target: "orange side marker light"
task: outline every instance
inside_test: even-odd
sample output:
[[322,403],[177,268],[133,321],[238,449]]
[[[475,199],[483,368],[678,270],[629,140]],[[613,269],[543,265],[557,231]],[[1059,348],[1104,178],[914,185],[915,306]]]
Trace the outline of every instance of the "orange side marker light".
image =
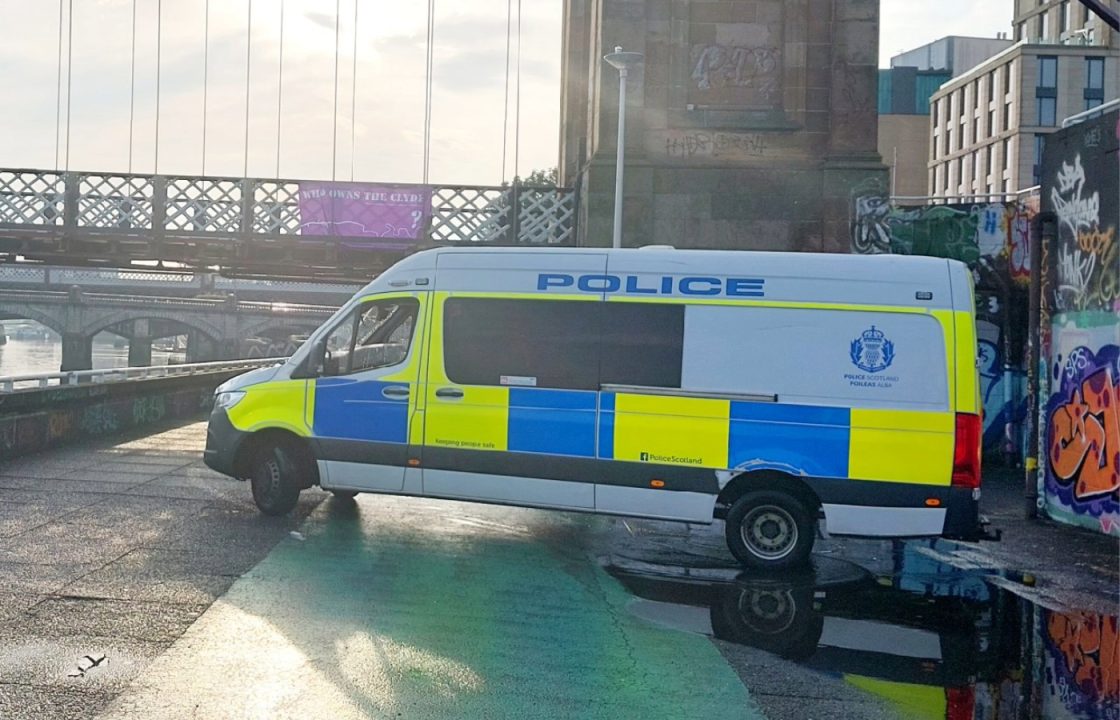
[[941,506],[941,499],[934,497],[925,499],[925,505],[931,507],[937,507]]
[[650,486],[653,488],[663,488],[665,485],[665,481],[657,479],[650,480]]

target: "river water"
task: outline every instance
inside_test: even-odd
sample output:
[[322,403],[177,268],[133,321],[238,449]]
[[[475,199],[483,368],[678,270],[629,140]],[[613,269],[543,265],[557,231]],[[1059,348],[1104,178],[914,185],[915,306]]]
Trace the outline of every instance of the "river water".
[[[0,346],[0,376],[59,372],[62,352],[61,343],[58,339],[21,339],[9,338],[7,343]],[[93,345],[93,369],[102,369],[127,367],[128,347],[116,347],[110,339],[95,338]],[[152,365],[166,365],[170,358],[174,362],[184,362],[183,353],[170,353],[153,349],[152,356]]]

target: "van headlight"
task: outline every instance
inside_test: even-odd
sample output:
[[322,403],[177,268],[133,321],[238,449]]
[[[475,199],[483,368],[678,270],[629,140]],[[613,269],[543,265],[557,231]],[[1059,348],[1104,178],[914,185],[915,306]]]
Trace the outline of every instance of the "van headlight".
[[235,406],[247,394],[243,391],[226,391],[215,394],[215,407],[222,409],[227,410]]

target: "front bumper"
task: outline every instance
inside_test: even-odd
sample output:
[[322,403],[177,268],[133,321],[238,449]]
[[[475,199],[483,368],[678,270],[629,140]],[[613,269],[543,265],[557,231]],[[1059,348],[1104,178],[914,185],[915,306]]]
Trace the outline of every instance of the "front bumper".
[[204,452],[204,461],[206,465],[220,473],[233,477],[238,477],[236,462],[237,454],[245,438],[248,434],[235,428],[229,419],[227,412],[223,409],[215,407],[211,413],[207,430],[206,446]]

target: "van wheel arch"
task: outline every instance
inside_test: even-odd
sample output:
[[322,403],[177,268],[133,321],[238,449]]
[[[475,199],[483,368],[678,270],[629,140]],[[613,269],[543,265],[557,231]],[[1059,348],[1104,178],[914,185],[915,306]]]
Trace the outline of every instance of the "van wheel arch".
[[250,475],[253,462],[260,453],[269,451],[273,448],[283,448],[299,464],[303,490],[319,484],[318,467],[314,453],[308,440],[288,430],[277,428],[270,428],[254,432],[241,444],[235,456],[233,467],[235,476],[241,479],[247,479]]
[[743,471],[730,480],[717,496],[714,513],[715,519],[725,519],[730,508],[740,497],[748,492],[763,490],[770,490],[789,494],[801,502],[809,513],[815,517],[821,512],[822,504],[816,492],[800,477],[774,470]]

